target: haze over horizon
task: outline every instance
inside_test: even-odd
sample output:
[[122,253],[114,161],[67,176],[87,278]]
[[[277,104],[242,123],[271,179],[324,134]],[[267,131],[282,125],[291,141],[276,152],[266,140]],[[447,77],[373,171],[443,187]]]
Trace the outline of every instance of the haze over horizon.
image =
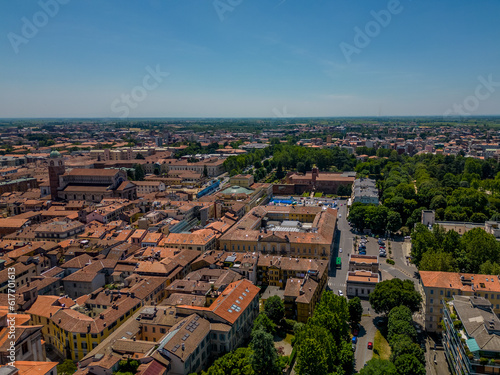
[[500,3],[492,0],[476,3],[446,0],[439,2],[402,0],[349,2],[344,0],[307,3],[296,0],[217,0],[213,1],[177,0],[125,1],[105,3],[95,1],[43,0],[38,1],[2,3],[0,17],[0,118],[90,118],[127,117],[131,118],[262,117],[308,117],[441,116],[446,113],[475,116],[499,114],[500,86],[500,25],[496,19],[500,13]]

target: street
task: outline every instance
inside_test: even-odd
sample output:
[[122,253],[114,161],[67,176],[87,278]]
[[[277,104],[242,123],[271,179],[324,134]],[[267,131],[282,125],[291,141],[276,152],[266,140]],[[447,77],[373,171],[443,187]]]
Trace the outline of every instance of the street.
[[[340,290],[346,296],[346,280],[349,263],[349,255],[353,253],[357,253],[357,249],[353,246],[353,242],[357,235],[358,245],[361,238],[361,234],[355,234],[348,223],[347,218],[347,213],[346,200],[338,200],[337,234],[336,233],[334,250],[332,254],[331,268],[329,272],[328,285],[329,289],[338,294]],[[392,253],[391,256],[395,262],[394,266],[385,262],[387,258],[379,257],[381,281],[394,278],[407,279],[413,279],[417,284],[418,282],[415,278],[417,270],[415,266],[407,262],[407,256],[409,255],[410,243],[404,241],[401,237],[395,240],[389,241],[385,241],[389,257],[389,242]],[[374,324],[374,319],[378,316],[370,308],[368,300],[362,298],[362,305],[364,310],[355,353],[355,370],[358,371],[372,358],[373,350],[367,348],[368,341],[373,343],[377,328]],[[368,255],[379,255],[379,246],[375,238],[367,236],[366,251]],[[336,269],[334,260],[338,255],[342,261],[342,268]],[[342,248],[342,253],[339,252],[339,248]]]

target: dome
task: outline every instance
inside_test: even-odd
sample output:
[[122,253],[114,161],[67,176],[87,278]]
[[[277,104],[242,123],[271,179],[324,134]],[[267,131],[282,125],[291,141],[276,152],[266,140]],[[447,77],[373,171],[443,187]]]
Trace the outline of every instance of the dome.
[[61,157],[61,154],[57,151],[55,150],[50,153],[50,158],[57,158]]

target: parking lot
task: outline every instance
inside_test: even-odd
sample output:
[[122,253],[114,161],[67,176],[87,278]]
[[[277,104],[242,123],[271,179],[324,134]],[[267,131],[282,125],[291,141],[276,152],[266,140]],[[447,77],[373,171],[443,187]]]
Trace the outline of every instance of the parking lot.
[[[367,255],[379,256],[384,259],[380,252],[380,245],[376,238],[360,235],[354,237],[352,250],[354,254]],[[388,245],[388,241],[383,241],[384,246],[386,249],[386,254],[388,257],[389,252]],[[360,246],[363,246],[364,244],[365,248],[360,250]],[[379,261],[383,261],[382,259]],[[392,247],[392,242],[391,245]]]

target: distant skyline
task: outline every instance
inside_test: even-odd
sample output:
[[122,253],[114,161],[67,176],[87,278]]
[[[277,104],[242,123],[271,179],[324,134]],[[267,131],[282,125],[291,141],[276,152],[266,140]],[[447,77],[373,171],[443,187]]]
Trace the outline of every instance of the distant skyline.
[[314,117],[441,116],[445,115],[476,116],[500,114],[500,22],[500,2],[493,0],[478,2],[444,0],[439,2],[408,0],[371,1],[325,0],[308,3],[300,0],[125,0],[108,2],[68,0],[39,0],[41,1],[3,2],[0,7],[0,118],[95,118],[122,117],[135,118]]

